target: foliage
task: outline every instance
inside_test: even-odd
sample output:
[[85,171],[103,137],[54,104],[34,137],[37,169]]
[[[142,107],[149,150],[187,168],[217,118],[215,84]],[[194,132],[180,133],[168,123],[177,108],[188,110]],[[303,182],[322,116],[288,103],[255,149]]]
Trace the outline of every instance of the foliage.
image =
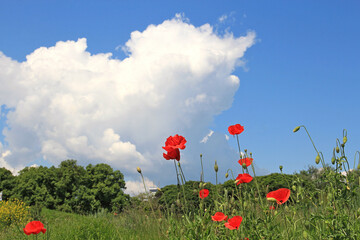
[[3,229],[8,227],[12,225],[12,224],[16,224],[18,225],[26,223],[30,218],[29,209],[30,208],[25,205],[25,203],[17,199],[12,199],[14,200],[4,201],[0,201],[0,229]]
[[31,206],[40,205],[49,209],[56,209],[67,212],[87,213],[91,213],[103,208],[109,211],[120,211],[129,204],[130,200],[129,196],[122,191],[126,188],[123,174],[119,170],[114,171],[108,164],[88,165],[85,170],[84,167],[77,165],[76,160],[67,160],[60,163],[59,168],[53,167],[49,168],[41,166],[39,167],[27,167],[21,170],[18,176],[13,176],[6,171],[0,169],[0,178],[5,179],[0,186],[7,190],[6,194],[4,199],[15,198],[21,199]]

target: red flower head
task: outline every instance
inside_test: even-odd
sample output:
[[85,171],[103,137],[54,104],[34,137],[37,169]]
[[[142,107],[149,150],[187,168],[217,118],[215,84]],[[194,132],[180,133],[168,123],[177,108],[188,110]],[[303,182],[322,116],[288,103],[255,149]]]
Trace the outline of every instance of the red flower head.
[[221,212],[216,212],[214,216],[211,216],[212,220],[215,221],[222,221],[227,220],[227,216],[223,213]]
[[242,167],[243,163],[245,163],[247,168],[249,166],[252,164],[253,160],[253,158],[242,158],[244,159],[240,159],[238,162]]
[[244,131],[244,127],[239,124],[235,124],[237,125],[232,125],[228,127],[228,130],[231,135],[234,135],[242,133]]
[[281,205],[282,204],[286,202],[289,199],[290,195],[290,190],[286,188],[281,188],[275,191],[269,192],[266,197],[268,201],[277,201],[277,203]]
[[28,223],[23,230],[26,235],[35,234],[37,234],[41,232],[45,233],[46,231],[43,224],[39,221],[32,221]]
[[163,153],[163,157],[168,160],[173,159],[177,160],[178,162],[180,159],[180,152],[178,148],[174,149],[172,149],[165,154],[166,153]]
[[270,206],[269,209],[271,210],[275,210],[275,207],[274,206]]
[[237,185],[238,185],[242,183],[248,183],[252,181],[253,179],[254,178],[250,175],[246,173],[244,174],[239,174],[237,178],[236,177]]
[[206,198],[209,194],[209,190],[207,189],[203,189],[199,191],[199,197],[203,199]]
[[225,223],[225,227],[229,228],[231,230],[238,229],[242,221],[242,217],[240,216],[234,216],[234,217],[228,220],[229,221]]
[[174,136],[172,136],[168,137],[165,143],[165,147],[162,148],[166,150],[167,151],[169,151],[177,148],[184,149],[185,149],[185,143],[187,142],[185,138],[184,137],[177,134]]

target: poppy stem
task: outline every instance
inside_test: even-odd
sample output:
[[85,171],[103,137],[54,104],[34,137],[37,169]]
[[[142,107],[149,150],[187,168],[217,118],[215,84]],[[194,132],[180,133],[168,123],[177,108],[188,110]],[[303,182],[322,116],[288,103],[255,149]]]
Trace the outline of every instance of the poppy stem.
[[178,165],[181,172],[181,174],[184,180],[185,183],[186,181],[185,176],[181,167],[180,161],[179,163],[178,161]]
[[179,180],[177,167],[175,162],[175,158],[174,161],[174,166],[176,171],[177,181],[177,185],[180,186],[180,181]]
[[238,147],[239,149],[239,153],[241,159],[242,157],[240,147],[238,136],[238,134],[236,134]]
[[201,168],[202,168],[201,177],[200,181],[203,182],[204,182],[204,176],[203,165],[202,158],[202,154],[200,154]]
[[356,165],[355,167],[356,163],[356,154],[358,154],[359,155],[359,159],[358,164],[360,165],[360,152],[358,151],[356,151],[354,159],[354,166],[353,170],[355,171]]

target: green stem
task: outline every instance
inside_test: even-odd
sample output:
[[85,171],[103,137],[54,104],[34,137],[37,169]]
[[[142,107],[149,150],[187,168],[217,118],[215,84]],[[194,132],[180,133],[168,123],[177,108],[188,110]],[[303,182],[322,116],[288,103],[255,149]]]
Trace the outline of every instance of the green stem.
[[148,196],[148,201],[154,215],[155,217],[155,212],[152,205],[151,201],[150,197],[151,198],[150,194],[147,192],[145,183],[144,178],[142,173],[140,172],[141,177],[143,182],[145,192]]
[[317,150],[313,141],[308,131],[304,125],[299,126],[302,127],[303,127],[307,133],[309,138],[310,138],[311,141],[316,152],[319,154],[318,150]]
[[355,171],[356,167],[356,154],[358,154],[359,155],[359,159],[358,164],[360,164],[360,153],[359,151],[356,151],[354,159],[354,166],[353,170]]
[[181,165],[179,161],[178,164],[180,170],[185,182],[186,182],[185,176],[181,167]]
[[201,174],[201,178],[200,181],[203,182],[204,182],[204,176],[203,165],[202,158],[202,154],[200,154],[201,166],[202,170]]
[[236,134],[238,147],[239,149],[239,153],[241,159],[242,157],[240,147],[238,136],[238,134]]
[[176,166],[175,159],[173,160],[174,162],[174,166],[176,171],[177,181],[177,185],[180,186],[180,183],[178,175],[178,171]]

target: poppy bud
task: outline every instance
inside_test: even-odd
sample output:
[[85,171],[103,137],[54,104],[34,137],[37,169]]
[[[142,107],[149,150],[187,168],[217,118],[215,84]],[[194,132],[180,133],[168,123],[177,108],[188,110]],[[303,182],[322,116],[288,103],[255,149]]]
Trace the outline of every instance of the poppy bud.
[[298,131],[300,128],[300,126],[297,126],[297,127],[293,129],[293,131],[294,133]]
[[247,153],[247,149],[244,149],[244,152]]
[[336,151],[338,154],[340,150],[338,146],[336,147]]
[[[225,178],[228,178],[229,174],[227,172],[225,175]],[[360,166],[360,165],[359,164],[359,166]]]
[[343,138],[343,143],[345,144],[347,141],[347,137],[345,135]]
[[319,164],[320,160],[320,156],[318,155],[317,155],[315,160],[316,164]]
[[345,144],[343,143],[342,142],[341,147],[344,148]]
[[282,173],[283,168],[282,164],[281,166],[280,164],[279,168]]
[[141,174],[141,168],[139,167],[137,167],[137,172]]
[[216,159],[215,162],[214,168],[215,172],[218,172],[218,167]]
[[157,190],[160,192],[162,192],[162,191],[158,186]]
[[202,154],[200,154],[200,157],[202,157]]
[[335,160],[336,161],[335,157],[332,157],[331,162],[333,164],[335,164]]
[[248,204],[247,201],[244,201],[243,205],[244,203],[244,207],[247,207]]
[[296,191],[296,186],[294,184],[292,187],[293,192],[294,191]]
[[247,167],[245,161],[242,165],[242,166],[245,170]]

